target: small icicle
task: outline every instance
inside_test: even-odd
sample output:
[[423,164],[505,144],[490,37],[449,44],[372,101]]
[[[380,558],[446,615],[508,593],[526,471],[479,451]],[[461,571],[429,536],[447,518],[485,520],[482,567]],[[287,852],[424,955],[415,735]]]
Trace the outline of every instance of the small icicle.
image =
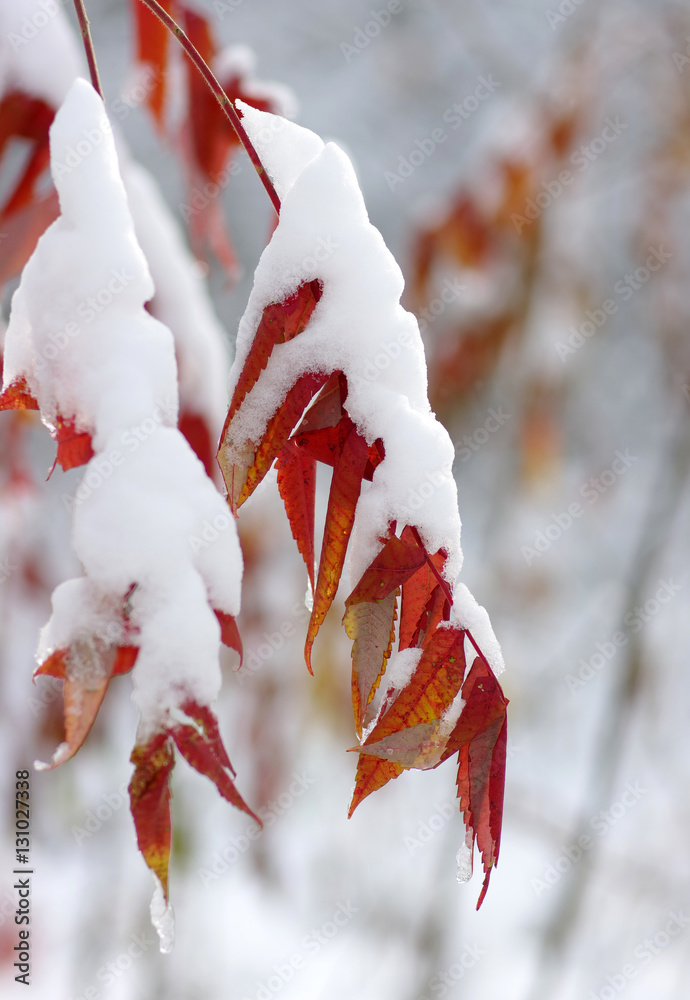
[[308,581],[307,588],[304,598],[304,602],[305,606],[310,613],[313,609],[313,594],[310,583]]
[[473,847],[464,842],[456,854],[457,870],[457,882],[466,883],[471,879],[473,872]]
[[158,878],[154,875],[155,887],[150,907],[151,921],[158,934],[160,953],[167,954],[171,952],[174,944],[174,913],[171,905],[166,901],[162,886]]

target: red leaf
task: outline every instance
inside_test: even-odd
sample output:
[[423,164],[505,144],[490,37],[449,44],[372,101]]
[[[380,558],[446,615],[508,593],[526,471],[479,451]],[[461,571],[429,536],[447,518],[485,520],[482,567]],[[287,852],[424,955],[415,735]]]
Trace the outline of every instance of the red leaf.
[[466,632],[451,628],[441,628],[436,630],[424,650],[411,679],[388,706],[362,746],[353,749],[406,767],[429,768],[440,762],[447,744],[447,737],[438,735],[442,717],[460,691],[465,671],[464,640]]
[[130,806],[135,826],[139,848],[148,866],[157,876],[168,900],[168,871],[171,842],[170,797],[169,779],[174,765],[172,742],[167,733],[157,733],[145,744],[139,744],[134,747],[130,760],[136,767],[129,784]]
[[86,464],[94,455],[91,436],[88,432],[77,432],[73,420],[65,420],[58,415],[57,422],[57,430],[55,435],[58,445],[56,460],[56,464],[60,464],[64,471]]
[[29,389],[24,376],[21,376],[18,380],[6,388],[0,395],[0,410],[8,410],[12,409],[17,410],[25,409],[32,410],[38,410],[39,406]]
[[359,582],[346,601],[347,606],[362,601],[370,601],[382,599],[410,579],[426,562],[426,553],[413,541],[406,540],[404,532],[402,539],[391,533],[387,538],[383,546],[363,575]]
[[281,303],[272,303],[265,307],[250,350],[235,388],[221,437],[221,441],[225,440],[226,433],[233,417],[240,407],[247,394],[251,391],[266,365],[274,347],[278,344],[288,342],[304,330],[308,323],[315,307],[321,296],[321,284],[316,280],[303,284],[290,296]]
[[240,665],[241,667],[243,656],[243,650],[242,641],[236,621],[233,616],[215,609],[215,613],[221,628],[221,640],[224,645],[237,651],[240,657]]
[[[418,646],[424,638],[430,636],[440,621],[447,617],[444,613],[445,596],[440,589],[440,585],[429,564],[430,558],[440,574],[445,563],[445,555],[442,550],[430,556],[418,545],[419,550],[425,557],[418,571],[402,584],[402,594],[401,618],[399,634],[399,646],[400,650]],[[412,529],[406,525],[401,538],[411,545],[417,543]]]
[[477,910],[485,897],[492,868],[497,864],[499,854],[504,792],[507,738],[507,701],[495,676],[484,660],[477,656],[462,689],[462,695],[465,705],[448,741],[442,760],[459,750],[458,793],[468,832],[473,846],[475,839],[482,856],[485,878],[477,906]]
[[[148,82],[146,94],[146,103],[160,132],[164,130],[164,116],[166,89],[169,30],[150,10],[137,0],[132,0],[131,7],[135,22],[136,58],[139,63],[152,67],[154,72],[153,80]],[[173,4],[162,0],[162,5],[167,11]]]
[[234,784],[234,772],[221,740],[216,719],[209,709],[190,700],[182,706],[182,710],[200,726],[201,732],[194,726],[180,723],[172,728],[170,734],[173,738],[179,750],[190,765],[213,781],[221,795],[228,801],[254,819],[262,827],[262,822],[241,797]]
[[290,439],[283,447],[278,457],[277,466],[277,477],[278,487],[290,525],[291,531],[306,566],[312,591],[314,590],[314,572],[315,556],[314,539],[316,463],[312,457],[296,445],[294,439]]
[[232,440],[232,427],[219,450],[219,461],[228,492],[228,499],[234,513],[248,499],[267,473],[286,442],[308,403],[329,377],[325,374],[304,373],[288,391],[285,399],[269,421],[259,445],[248,439],[240,442]]
[[[179,415],[178,428],[204,466],[207,476],[213,480],[215,472],[215,466],[213,448],[213,440],[207,424],[205,418],[198,414],[184,411]],[[143,5],[137,0],[138,7]]]
[[357,767],[355,788],[349,809],[348,818],[352,816],[356,808],[365,797],[382,787],[389,781],[400,775],[404,770],[403,766],[370,756],[360,755]]
[[349,539],[354,521],[355,510],[361,489],[362,479],[367,460],[366,442],[349,419],[345,416],[341,424],[346,431],[342,451],[335,465],[331,484],[318,574],[311,617],[305,647],[305,659],[311,673],[311,651],[314,640],[337,591]]

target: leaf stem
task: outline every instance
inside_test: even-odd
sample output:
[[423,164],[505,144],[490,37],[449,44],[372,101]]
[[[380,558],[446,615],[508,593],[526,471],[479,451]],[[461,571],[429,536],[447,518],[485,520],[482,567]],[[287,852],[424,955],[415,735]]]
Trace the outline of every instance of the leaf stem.
[[411,526],[411,530],[417,543],[425,554],[428,566],[438,582],[450,606],[453,604],[453,597],[446,580],[444,580],[427,551],[423,543],[416,527]]
[[92,85],[103,101],[104,97],[97,64],[93,42],[90,31],[90,25],[84,4],[84,0],[74,0],[74,6],[78,19],[90,73]]
[[240,142],[245,149],[278,215],[280,211],[280,200],[255,148],[250,139],[233,104],[206,62],[180,26],[156,0],[140,0],[144,5],[159,18],[177,39],[188,56],[199,71],[219,103],[223,111],[233,127]]

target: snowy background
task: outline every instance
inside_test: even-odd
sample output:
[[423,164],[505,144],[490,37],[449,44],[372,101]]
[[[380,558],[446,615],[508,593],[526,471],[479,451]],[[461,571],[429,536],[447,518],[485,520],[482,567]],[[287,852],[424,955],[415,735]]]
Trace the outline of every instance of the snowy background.
[[[125,794],[137,721],[128,677],[115,679],[96,727],[75,759],[53,772],[32,774],[32,996],[56,1000],[197,1000],[481,998],[544,1000],[686,998],[689,980],[690,868],[688,790],[688,476],[690,468],[690,352],[688,348],[690,4],[402,1],[385,28],[362,34],[383,3],[198,2],[224,43],[247,43],[257,55],[257,76],[285,83],[295,93],[299,123],[340,144],[353,161],[370,216],[408,278],[408,308],[424,309],[450,280],[463,286],[447,307],[422,325],[430,363],[430,395],[454,442],[465,560],[462,578],[489,612],[505,656],[510,738],[501,858],[482,911],[474,913],[479,880],[457,885],[454,858],[464,833],[454,805],[454,766],[404,774],[345,818],[354,780],[348,644],[335,609],[316,642],[313,679],[302,662],[305,574],[271,480],[241,512],[241,536],[246,566],[240,622],[247,664],[239,674],[229,653],[218,712],[241,793],[276,817],[254,841],[250,822],[180,760],[173,775],[175,948],[160,956],[148,913],[152,879],[138,853]],[[31,489],[2,489],[0,543],[7,566],[28,550],[42,589],[3,571],[0,593],[4,871],[0,871],[2,986],[14,996],[11,792],[14,770],[50,756],[60,738],[54,684],[30,682],[38,633],[48,618],[50,589],[80,571],[69,548],[69,518],[60,497],[79,482],[79,469],[41,482],[55,452],[43,428],[31,429]],[[451,232],[434,264],[423,302],[413,295],[420,231],[438,224],[461,191],[488,213],[496,202],[502,157],[531,168],[543,206],[534,219],[505,225],[491,253],[472,252]],[[224,215],[245,274],[235,288],[215,269],[208,276],[215,308],[231,347],[272,222],[268,200],[245,157],[222,197]],[[88,6],[108,106],[131,86],[131,27],[126,3],[92,0]],[[153,173],[178,224],[187,194],[179,163],[159,141],[142,106],[118,122],[135,158]],[[508,329],[485,365],[464,380],[454,374],[455,343],[475,331],[487,339],[505,315]],[[561,147],[546,140],[557,117],[577,120]],[[432,150],[399,182],[390,179],[419,150]],[[658,270],[638,270],[660,248],[671,255]],[[528,197],[518,196],[511,214],[524,215]],[[575,179],[554,196],[563,169]]]

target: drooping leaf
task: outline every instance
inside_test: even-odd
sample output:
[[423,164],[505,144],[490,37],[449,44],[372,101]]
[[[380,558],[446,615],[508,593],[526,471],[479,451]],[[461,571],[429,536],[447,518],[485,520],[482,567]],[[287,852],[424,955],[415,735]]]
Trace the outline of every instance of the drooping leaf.
[[442,761],[459,751],[459,762],[457,779],[458,792],[467,830],[473,845],[475,840],[481,853],[485,877],[477,908],[479,908],[487,892],[491,871],[497,862],[499,854],[504,793],[507,739],[507,701],[493,672],[481,657],[476,657],[462,689],[464,707],[449,737]]
[[361,737],[363,720],[385,670],[391,652],[395,634],[397,590],[382,598],[374,601],[361,601],[347,605],[343,623],[349,638],[353,640],[352,653],[352,695],[356,734]]
[[314,281],[302,283],[294,293],[282,302],[269,304],[265,307],[248,355],[236,385],[221,437],[221,443],[224,439],[230,423],[247,395],[255,385],[273,350],[276,345],[288,342],[304,330],[322,293],[321,282]]
[[[131,0],[131,9],[135,24],[136,58],[137,62],[152,69],[153,75],[146,88],[146,103],[160,132],[164,132],[164,117],[168,69],[168,49],[170,34],[165,25],[139,0]],[[170,12],[171,3],[162,0],[162,6]]]
[[305,660],[311,673],[311,650],[316,636],[337,591],[355,515],[355,510],[361,489],[362,479],[368,458],[366,442],[347,416],[341,422],[344,433],[342,450],[334,468],[330,491],[316,587],[305,647]]
[[130,806],[135,826],[138,845],[146,863],[159,879],[167,902],[168,896],[168,872],[171,843],[170,791],[169,780],[174,764],[174,757],[172,741],[166,732],[158,732],[144,744],[136,744],[129,759],[136,767],[129,784]]
[[[429,637],[444,616],[445,596],[440,589],[439,583],[429,564],[430,559],[440,574],[443,570],[445,555],[440,551],[428,557],[424,549],[417,545],[424,558],[418,570],[402,584],[401,617],[399,635],[399,646],[401,650],[421,645],[425,636]],[[401,537],[409,545],[416,544],[412,529],[406,525]]]
[[215,613],[221,628],[221,640],[224,645],[235,650],[240,655],[240,665],[241,667],[243,656],[243,646],[236,620],[233,616],[215,609]]
[[0,395],[0,410],[39,410],[38,403],[32,394],[24,377],[22,375],[18,380],[7,387]]
[[307,568],[312,594],[314,589],[315,548],[314,544],[316,465],[316,461],[295,443],[294,439],[290,439],[282,448],[277,461],[277,479],[279,492],[283,502],[293,536]]
[[73,420],[66,420],[58,415],[57,422],[57,429],[54,435],[58,445],[56,460],[56,464],[60,464],[64,471],[86,464],[94,455],[90,433],[83,431],[77,431]]
[[190,765],[213,781],[221,795],[234,806],[243,811],[252,818],[261,826],[261,821],[245,802],[234,785],[235,774],[220,737],[217,721],[210,709],[189,699],[182,705],[182,711],[195,721],[196,725],[180,723],[171,728],[170,733],[178,749]]
[[465,632],[451,627],[437,629],[424,649],[411,679],[386,708],[364,743],[355,749],[362,754],[371,755],[406,767],[427,768],[435,766],[439,761],[445,749],[448,736],[440,735],[442,717],[460,691],[465,671],[464,640]]
[[355,810],[364,798],[381,788],[389,781],[399,776],[406,769],[401,765],[374,757],[360,754],[357,766],[355,786],[347,817],[351,818]]
[[362,601],[375,601],[386,597],[400,586],[405,584],[422,566],[426,565],[426,554],[416,543],[403,535],[400,539],[391,532],[386,539],[384,544],[346,601],[347,606]]

